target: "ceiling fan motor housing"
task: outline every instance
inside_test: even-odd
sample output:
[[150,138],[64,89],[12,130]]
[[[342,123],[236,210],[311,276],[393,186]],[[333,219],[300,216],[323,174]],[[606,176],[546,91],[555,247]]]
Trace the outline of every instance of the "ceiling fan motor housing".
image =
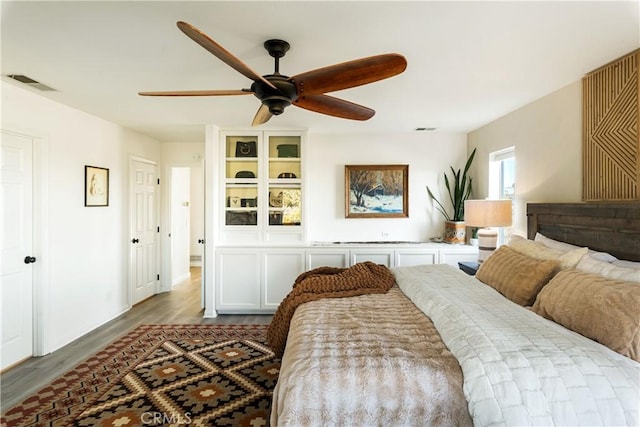
[[282,114],[285,108],[298,98],[295,84],[290,81],[288,76],[276,74],[262,76],[275,86],[277,90],[270,87],[259,80],[253,82],[251,89],[255,95],[262,103],[268,107],[270,112],[274,115]]

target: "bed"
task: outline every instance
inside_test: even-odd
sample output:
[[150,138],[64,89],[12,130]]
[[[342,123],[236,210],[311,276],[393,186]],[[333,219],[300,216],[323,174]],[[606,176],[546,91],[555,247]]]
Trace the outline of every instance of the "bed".
[[[514,240],[513,246],[499,248],[478,270],[479,279],[447,265],[427,265],[391,269],[397,284],[387,292],[343,298],[325,298],[303,303],[295,311],[288,330],[279,379],[273,394],[271,425],[284,426],[315,425],[394,425],[502,426],[521,425],[640,425],[640,367],[637,341],[640,316],[640,270],[636,270],[639,283],[627,281],[640,260],[640,205],[636,203],[609,204],[528,204],[528,239]],[[618,305],[605,307],[605,315],[585,326],[585,317],[597,316],[602,307],[589,308],[594,299],[587,296],[602,289],[615,295],[604,294],[604,300],[615,300]],[[543,248],[563,261],[530,255],[517,246]],[[622,328],[606,326],[611,312],[626,322]],[[577,262],[597,264],[599,274],[577,268]],[[512,287],[504,277],[536,283]],[[504,283],[489,286],[479,280],[491,281],[493,272]],[[593,280],[595,288],[583,289],[586,279]],[[518,295],[528,285],[533,297]],[[587,307],[589,312],[575,314],[574,307]],[[557,296],[575,287],[574,296]],[[624,271],[627,276],[606,276],[616,272]],[[560,316],[569,310],[569,321]]]

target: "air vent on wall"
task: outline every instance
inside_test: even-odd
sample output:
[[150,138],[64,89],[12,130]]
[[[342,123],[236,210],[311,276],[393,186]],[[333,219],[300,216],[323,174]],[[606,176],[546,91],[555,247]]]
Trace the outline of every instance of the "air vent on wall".
[[56,91],[56,90],[44,84],[32,79],[28,76],[15,74],[8,74],[7,77],[28,85],[39,90],[44,91]]

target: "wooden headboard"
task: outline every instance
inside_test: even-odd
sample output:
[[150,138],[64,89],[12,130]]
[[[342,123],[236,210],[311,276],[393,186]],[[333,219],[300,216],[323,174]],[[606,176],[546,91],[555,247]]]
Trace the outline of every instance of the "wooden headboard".
[[531,203],[527,205],[527,220],[528,238],[533,240],[537,231],[547,237],[583,247],[587,246],[591,249],[610,253],[620,259],[635,261],[640,261],[640,202],[630,202],[626,203]]

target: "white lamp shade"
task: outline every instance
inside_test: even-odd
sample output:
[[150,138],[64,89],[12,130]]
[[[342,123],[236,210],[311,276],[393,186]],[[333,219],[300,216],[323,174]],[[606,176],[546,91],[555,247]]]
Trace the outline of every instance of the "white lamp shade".
[[512,225],[512,200],[465,200],[465,225],[469,227],[506,227]]

